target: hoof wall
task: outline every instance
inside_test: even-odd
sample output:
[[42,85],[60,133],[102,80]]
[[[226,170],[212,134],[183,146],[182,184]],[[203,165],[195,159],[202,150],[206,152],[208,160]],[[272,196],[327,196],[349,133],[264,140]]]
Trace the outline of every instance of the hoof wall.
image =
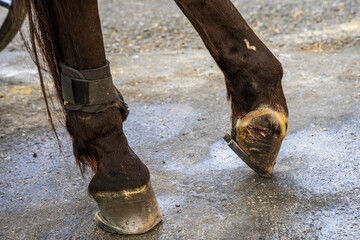
[[152,226],[151,226],[147,229],[143,229],[143,231],[139,232],[130,232],[126,229],[120,227],[116,225],[114,225],[110,223],[102,216],[100,212],[98,212],[95,214],[94,221],[95,221],[97,226],[106,231],[111,233],[115,233],[124,235],[133,234],[139,234],[144,233],[150,230],[158,224],[161,220],[161,216],[156,219]]
[[104,230],[112,233],[125,234],[141,234],[150,230],[158,224],[162,220],[162,215],[152,188],[150,182],[142,187],[131,190],[125,190],[117,192],[106,192],[96,193],[92,195],[95,200],[99,204],[100,212],[96,213],[94,219],[97,225]]

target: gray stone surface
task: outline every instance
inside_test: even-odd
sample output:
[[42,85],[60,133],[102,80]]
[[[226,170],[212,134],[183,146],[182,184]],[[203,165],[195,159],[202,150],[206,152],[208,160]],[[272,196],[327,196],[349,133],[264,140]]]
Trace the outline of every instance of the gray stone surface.
[[[154,188],[164,216],[162,223],[149,233],[137,236],[121,236],[107,233],[96,227],[92,218],[97,209],[96,205],[88,195],[86,190],[90,175],[83,180],[72,156],[70,140],[62,126],[62,121],[58,121],[58,129],[63,145],[61,154],[49,126],[35,69],[28,56],[12,43],[0,56],[0,239],[242,239],[360,239],[360,171],[359,167],[360,149],[360,62],[358,1],[281,1],[244,1],[243,7],[239,1],[234,1],[250,23],[258,21],[259,31],[267,31],[263,38],[282,62],[285,72],[283,84],[290,112],[290,131],[282,146],[272,179],[261,179],[228,148],[222,138],[230,129],[230,111],[222,75],[185,19],[170,1],[100,1],[108,54],[116,86],[121,90],[130,106],[131,113],[124,126],[130,144],[150,169]],[[166,44],[151,50],[151,45],[158,40],[158,29],[145,41],[120,43],[109,31],[128,27],[127,35],[135,39],[141,29],[158,22],[172,30],[172,34],[165,31]],[[190,40],[185,47],[176,47],[177,42],[182,41],[182,35],[174,33],[174,29],[185,32]],[[286,23],[296,29],[271,32],[277,21],[282,29]],[[148,46],[149,51],[141,51],[135,46]],[[122,17],[128,25],[116,26]],[[331,38],[331,44],[321,44]],[[54,113],[60,120],[62,114]],[[121,43],[125,49],[120,53]],[[323,2],[328,8],[321,8]]]

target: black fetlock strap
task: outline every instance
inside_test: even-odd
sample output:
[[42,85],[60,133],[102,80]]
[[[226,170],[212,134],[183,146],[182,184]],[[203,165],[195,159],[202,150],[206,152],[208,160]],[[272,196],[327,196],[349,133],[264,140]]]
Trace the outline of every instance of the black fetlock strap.
[[106,65],[99,68],[87,70],[77,70],[63,64],[60,64],[61,76],[62,92],[65,108],[69,110],[79,111],[91,113],[96,113],[104,111],[110,107],[115,107],[120,109],[122,114],[122,119],[124,122],[129,112],[127,104],[126,104],[122,95],[114,86],[110,72],[109,62],[107,61]]

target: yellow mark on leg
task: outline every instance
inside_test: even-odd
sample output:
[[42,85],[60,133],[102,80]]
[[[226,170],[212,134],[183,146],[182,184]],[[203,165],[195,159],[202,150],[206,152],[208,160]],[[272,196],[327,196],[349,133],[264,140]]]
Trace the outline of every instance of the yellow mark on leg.
[[251,50],[256,51],[256,47],[254,45],[250,45],[250,42],[246,39],[244,39],[244,41],[246,45],[247,48]]

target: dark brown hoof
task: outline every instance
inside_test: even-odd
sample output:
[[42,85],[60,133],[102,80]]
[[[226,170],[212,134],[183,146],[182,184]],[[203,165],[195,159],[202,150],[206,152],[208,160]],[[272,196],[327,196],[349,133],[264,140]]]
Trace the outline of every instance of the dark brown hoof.
[[162,215],[156,199],[156,197],[150,182],[144,186],[136,189],[119,191],[120,192],[100,192],[92,194],[92,196],[98,204],[100,212],[96,213],[94,220],[95,220],[97,225],[106,231],[114,233],[125,234],[139,234],[147,232],[157,225],[162,220]]
[[[226,139],[230,146],[245,163],[261,176],[266,177],[271,177],[278,153],[282,142],[288,132],[288,118],[285,113],[274,111],[273,109],[266,107],[262,107],[245,115],[244,118],[233,120],[232,139],[229,135]],[[235,140],[232,143],[231,140]]]

